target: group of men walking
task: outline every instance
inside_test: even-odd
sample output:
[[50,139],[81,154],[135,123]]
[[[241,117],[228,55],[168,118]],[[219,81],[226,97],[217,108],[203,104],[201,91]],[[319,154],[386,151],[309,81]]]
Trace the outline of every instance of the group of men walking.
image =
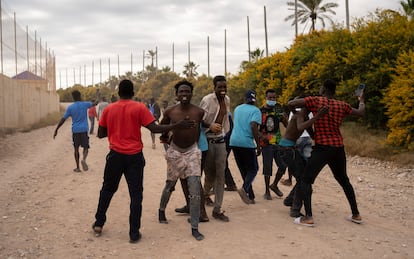
[[[141,236],[140,230],[142,209],[143,173],[145,161],[142,151],[141,126],[145,127],[153,133],[162,133],[163,140],[166,144],[167,180],[161,196],[159,211],[159,223],[168,223],[165,213],[166,207],[178,179],[182,179],[187,204],[179,212],[189,213],[192,236],[197,240],[204,240],[204,235],[199,232],[198,224],[209,220],[205,210],[205,197],[214,192],[212,218],[229,223],[229,216],[224,214],[223,202],[228,152],[226,137],[230,131],[230,99],[227,93],[227,84],[225,76],[217,76],[213,78],[214,91],[202,98],[200,105],[191,104],[193,85],[185,79],[174,85],[177,103],[164,109],[160,122],[143,103],[133,101],[134,92],[132,82],[128,80],[121,81],[118,90],[120,100],[107,106],[99,119],[98,138],[108,137],[110,151],[107,155],[103,183],[100,194],[95,220],[92,226],[95,235],[99,236],[106,221],[106,212],[113,196],[117,190],[121,177],[125,175],[131,199],[129,222],[130,226],[129,234],[131,243],[139,242]],[[311,205],[312,186],[318,174],[325,165],[329,166],[336,179],[343,189],[351,207],[352,214],[349,219],[357,224],[362,222],[357,206],[354,190],[346,174],[346,159],[339,127],[344,117],[348,115],[363,116],[365,109],[363,95],[359,97],[360,103],[358,110],[348,104],[334,99],[336,84],[331,80],[326,80],[321,87],[320,96],[300,98],[292,100],[287,104],[292,112],[290,121],[276,101],[276,93],[273,89],[266,90],[266,104],[259,109],[256,105],[256,92],[252,90],[246,91],[243,102],[234,109],[234,122],[228,144],[231,148],[243,182],[242,186],[237,190],[242,201],[248,205],[255,204],[256,197],[252,187],[259,168],[257,157],[262,155],[265,187],[264,199],[271,200],[270,189],[279,197],[284,196],[277,186],[287,168],[296,179],[296,183],[289,195],[284,199],[284,204],[291,207],[290,215],[295,218],[294,222],[306,226],[314,226]],[[314,123],[315,144],[311,156],[297,146],[297,142],[304,130],[309,130],[312,135]],[[54,137],[66,118],[70,116],[74,119],[78,116],[72,111],[76,106],[79,113],[93,105],[87,102],[83,105],[76,92],[74,107],[69,107],[56,129]],[[79,151],[76,155],[77,147],[86,145],[87,139],[78,136],[79,132],[74,132],[75,159],[79,169]],[[273,160],[278,167],[273,183],[269,184],[273,170]],[[281,134],[280,123],[286,127],[284,135]],[[205,173],[204,184],[201,184],[202,171]],[[305,215],[300,214],[302,205],[305,209]]]

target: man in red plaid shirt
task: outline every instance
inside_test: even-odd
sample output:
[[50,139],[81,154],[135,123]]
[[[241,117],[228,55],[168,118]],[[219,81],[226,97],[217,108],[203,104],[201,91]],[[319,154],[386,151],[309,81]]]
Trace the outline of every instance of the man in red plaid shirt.
[[343,139],[340,130],[340,126],[344,117],[349,115],[364,116],[365,112],[364,95],[358,97],[360,102],[358,109],[353,108],[347,103],[334,99],[336,84],[333,80],[328,79],[323,84],[320,90],[321,96],[315,96],[292,100],[288,104],[291,108],[298,107],[305,107],[311,112],[316,113],[322,106],[329,106],[329,113],[318,120],[314,123],[315,133],[315,145],[305,169],[302,183],[298,189],[300,197],[303,199],[306,215],[295,219],[295,223],[306,226],[314,226],[311,204],[312,185],[320,172],[325,165],[329,166],[335,178],[343,189],[351,208],[352,214],[349,218],[352,222],[360,224],[362,220],[358,210],[354,189],[349,180],[346,170],[346,156],[344,148]]

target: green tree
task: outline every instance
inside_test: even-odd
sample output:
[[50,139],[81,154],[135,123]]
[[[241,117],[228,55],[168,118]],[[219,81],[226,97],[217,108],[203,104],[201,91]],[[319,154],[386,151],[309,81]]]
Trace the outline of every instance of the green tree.
[[402,7],[404,13],[410,20],[413,19],[414,15],[414,0],[406,0],[406,2],[402,1],[400,1],[400,3]]
[[[317,19],[321,22],[323,27],[325,27],[325,19],[333,23],[333,21],[329,14],[336,15],[336,12],[332,9],[338,7],[338,3],[326,3],[322,5],[323,0],[297,0],[297,19],[301,24],[305,24],[305,28],[308,23],[311,21],[310,32],[315,31]],[[293,20],[292,25],[294,27],[296,22],[295,17],[295,2],[287,2],[287,5],[292,8],[288,8],[289,10],[293,10],[293,14],[286,17],[285,21]]]
[[165,67],[162,67],[161,71],[164,72],[172,72],[171,67],[167,66],[163,66]]
[[187,78],[192,79],[196,78],[198,76],[198,72],[196,71],[199,66],[200,65],[196,65],[194,62],[190,61],[188,63],[184,65],[185,70],[182,72]]
[[255,63],[259,60],[263,58],[264,50],[260,50],[260,48],[259,48],[254,49],[256,50],[250,51],[249,55],[251,59],[251,62]]
[[147,53],[146,58],[150,58],[151,60],[151,67],[154,67],[154,60],[157,54],[157,52],[152,50],[148,50]]
[[389,126],[390,132],[387,137],[387,143],[392,145],[410,150],[414,150],[414,51],[410,50],[409,52],[404,52],[399,56],[397,65],[395,70],[396,74],[392,76],[393,80],[387,89],[383,101],[387,109],[386,112],[389,118],[387,125]]
[[260,50],[260,48],[256,48],[255,50],[249,52],[249,56],[251,61],[242,61],[240,65],[240,68],[241,72],[246,71],[251,65],[255,63],[259,60],[263,58],[264,50]]
[[194,86],[192,101],[193,103],[198,105],[203,97],[208,94],[213,92],[213,79],[204,74],[200,76],[193,82]]
[[[176,73],[172,72],[168,72],[164,73],[158,73],[155,77],[150,79],[146,82],[142,84],[140,88],[136,94],[137,97],[147,100],[153,97],[158,101],[158,100],[164,91],[164,90],[170,82],[176,81],[180,78],[179,77]],[[165,98],[165,96],[164,96],[160,98],[162,98],[168,100],[169,100],[169,98]]]

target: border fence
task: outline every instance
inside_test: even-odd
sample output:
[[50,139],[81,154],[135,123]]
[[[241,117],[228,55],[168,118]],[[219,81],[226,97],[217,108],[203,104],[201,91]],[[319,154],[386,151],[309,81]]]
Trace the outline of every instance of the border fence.
[[24,29],[17,25],[16,18],[16,14],[10,15],[3,7],[3,1],[0,0],[0,132],[16,129],[28,128],[32,125],[37,123],[48,115],[59,111],[59,97],[56,92],[55,60],[54,56],[47,47],[47,43],[42,42],[35,31],[33,38],[29,33],[28,26]]
[[43,79],[47,81],[46,91],[56,91],[55,57],[47,47],[47,42],[45,42],[38,36],[36,31],[34,31],[34,35],[29,33],[28,25],[24,29],[16,23],[16,13],[10,14],[2,5],[4,4],[0,0],[0,30],[1,52],[0,61],[1,65],[0,69],[1,69],[0,73],[13,79]]

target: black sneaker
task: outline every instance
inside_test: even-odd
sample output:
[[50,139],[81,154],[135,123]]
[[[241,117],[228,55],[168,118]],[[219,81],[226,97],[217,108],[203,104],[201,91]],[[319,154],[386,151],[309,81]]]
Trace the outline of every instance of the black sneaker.
[[290,212],[290,217],[296,218],[299,217],[304,216],[299,210],[293,209],[291,207]]
[[293,203],[293,200],[288,198],[285,198],[283,202],[284,205],[288,207],[292,207]]
[[235,186],[227,186],[226,188],[225,186],[225,191],[237,191],[237,187]]
[[168,222],[165,215],[165,211],[159,210],[159,223],[166,224],[168,224]]
[[229,217],[225,215],[224,216],[224,211],[219,213],[214,211],[212,213],[213,218],[216,218],[214,219],[220,220],[224,222],[229,222]]
[[283,195],[283,194],[279,189],[277,186],[272,184],[272,185],[269,186],[270,189],[274,192],[275,192],[275,193],[278,197],[282,197]]
[[252,204],[250,199],[249,199],[248,195],[244,189],[243,187],[239,189],[238,188],[238,193],[243,202],[247,204]]
[[268,200],[272,200],[272,198],[270,194],[271,193],[265,193],[264,195],[264,199]]
[[210,197],[206,197],[205,202],[206,205],[209,206],[213,206],[214,204],[214,203],[211,199]]
[[134,238],[130,238],[129,243],[134,244],[139,242],[142,236],[141,233],[138,233],[138,237]]
[[204,235],[201,234],[198,230],[199,229],[192,229],[192,235],[196,240],[200,241],[204,239]]
[[189,207],[188,209],[187,205],[184,206],[180,208],[176,208],[175,211],[176,212],[178,213],[189,214]]

